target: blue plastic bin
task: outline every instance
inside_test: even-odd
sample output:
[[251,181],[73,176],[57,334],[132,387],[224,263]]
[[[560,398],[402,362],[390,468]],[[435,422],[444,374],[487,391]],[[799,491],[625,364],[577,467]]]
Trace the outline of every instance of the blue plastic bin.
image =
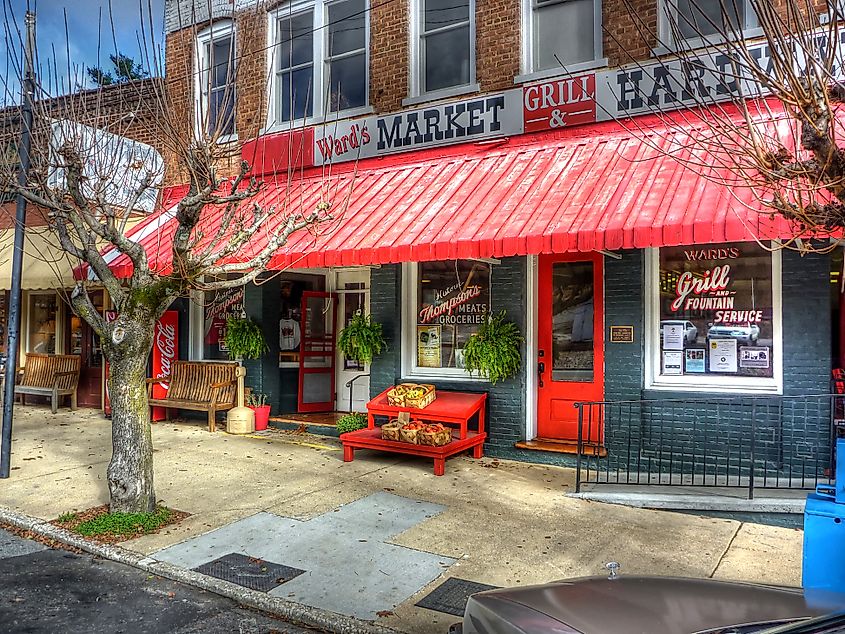
[[807,496],[804,518],[804,534],[802,584],[805,589],[827,590],[837,592],[845,592],[845,504],[837,503],[833,488],[819,486],[816,492]]

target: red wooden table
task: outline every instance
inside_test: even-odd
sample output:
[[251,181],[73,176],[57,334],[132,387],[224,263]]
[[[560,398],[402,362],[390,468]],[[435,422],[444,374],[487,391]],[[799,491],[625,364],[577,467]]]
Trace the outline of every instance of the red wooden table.
[[[434,458],[434,474],[441,477],[445,472],[445,461],[447,457],[472,449],[474,458],[481,458],[483,454],[483,443],[486,437],[484,429],[486,394],[477,394],[457,392],[437,392],[437,397],[430,405],[422,409],[391,406],[387,400],[387,389],[367,403],[368,417],[368,428],[353,432],[345,433],[340,436],[344,449],[344,462],[353,461],[355,449],[372,449]],[[381,429],[375,425],[375,416],[398,417],[399,412],[408,412],[411,419],[459,426],[459,435],[446,445],[438,447],[386,440],[381,439]],[[479,416],[477,430],[468,430],[468,423],[475,415]]]

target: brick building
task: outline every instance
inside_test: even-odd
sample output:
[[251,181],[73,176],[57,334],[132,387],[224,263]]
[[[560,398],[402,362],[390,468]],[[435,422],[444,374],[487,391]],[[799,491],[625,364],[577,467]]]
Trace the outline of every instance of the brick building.
[[[18,358],[23,366],[28,352],[82,355],[82,365],[78,401],[83,406],[100,407],[102,402],[102,355],[97,337],[84,320],[74,314],[69,303],[69,293],[74,284],[74,268],[79,263],[62,250],[56,236],[48,227],[45,211],[29,204],[27,208],[22,282],[21,345]],[[84,126],[88,130],[136,141],[163,151],[162,142],[156,122],[160,117],[161,78],[150,78],[36,101],[31,157],[34,170],[45,169],[56,126],[66,128]],[[0,322],[5,330],[7,305],[10,286],[16,215],[16,204],[14,195],[7,195],[0,203]],[[20,107],[12,106],[0,110],[0,147],[9,148],[3,159],[9,162],[0,171],[3,177],[16,176],[18,160],[16,147],[21,131]],[[91,297],[102,310],[109,308],[106,291],[94,289]],[[5,331],[0,339],[0,355],[5,361]],[[140,212],[130,225],[141,219]]]
[[[262,202],[288,200],[307,208],[324,199],[343,210],[331,231],[295,237],[273,260],[274,273],[233,301],[210,295],[190,309],[190,357],[222,358],[220,302],[242,308],[263,326],[272,353],[249,368],[248,382],[270,395],[275,415],[363,408],[366,400],[403,379],[434,383],[439,389],[489,393],[486,453],[538,462],[571,463],[578,445],[601,475],[647,471],[663,482],[680,474],[735,476],[735,484],[758,472],[794,483],[794,468],[812,480],[830,467],[829,376],[839,359],[839,258],[767,248],[782,229],[717,184],[679,166],[617,121],[630,116],[659,132],[666,123],[654,110],[676,111],[679,126],[697,91],[718,93],[725,62],[715,49],[701,49],[699,75],[688,75],[674,57],[664,10],[678,12],[688,5],[660,0],[483,0],[303,1],[280,3],[170,0],[165,4],[167,91],[186,132],[218,132],[271,184]],[[525,334],[523,373],[493,387],[463,369],[463,346],[486,312],[503,309]],[[300,359],[307,333],[340,328],[360,308],[384,325],[390,348],[366,369],[336,354],[306,373]],[[757,22],[748,1],[736,5],[736,24],[753,38]],[[169,183],[177,188],[185,179],[172,164]]]

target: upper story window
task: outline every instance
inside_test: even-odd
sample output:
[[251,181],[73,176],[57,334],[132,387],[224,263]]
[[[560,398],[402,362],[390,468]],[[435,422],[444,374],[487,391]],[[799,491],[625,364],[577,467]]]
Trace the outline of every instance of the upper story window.
[[416,92],[420,94],[472,85],[475,80],[475,0],[417,0],[418,25],[417,52],[418,61],[417,70]]
[[271,124],[282,124],[330,113],[349,111],[365,107],[368,100],[368,24],[367,0],[338,0],[334,2],[321,2],[304,2],[289,4],[271,14],[271,37],[275,45],[272,57],[273,71],[273,84],[270,117]]
[[531,31],[531,56],[530,71],[535,72],[593,62],[602,56],[601,7],[601,0],[528,0],[530,4],[530,14],[529,27]]
[[235,48],[234,27],[230,21],[216,23],[198,35],[197,48],[198,69],[197,78],[197,130],[204,134],[226,136],[235,134]]
[[750,0],[735,0],[729,3],[722,0],[665,0],[663,20],[664,25],[663,40],[669,42],[678,39],[694,44],[700,41],[702,44],[735,32],[756,28],[759,22]]

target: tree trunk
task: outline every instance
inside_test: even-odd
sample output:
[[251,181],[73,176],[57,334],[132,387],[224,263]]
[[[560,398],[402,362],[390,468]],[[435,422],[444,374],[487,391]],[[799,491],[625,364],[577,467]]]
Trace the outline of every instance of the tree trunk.
[[153,452],[146,382],[148,356],[151,350],[155,320],[147,311],[130,311],[129,314],[121,314],[109,330],[111,341],[104,337],[104,351],[110,364],[108,384],[112,411],[112,431],[113,453],[107,472],[110,495],[110,510],[134,513],[153,512],[156,502],[153,484]]

